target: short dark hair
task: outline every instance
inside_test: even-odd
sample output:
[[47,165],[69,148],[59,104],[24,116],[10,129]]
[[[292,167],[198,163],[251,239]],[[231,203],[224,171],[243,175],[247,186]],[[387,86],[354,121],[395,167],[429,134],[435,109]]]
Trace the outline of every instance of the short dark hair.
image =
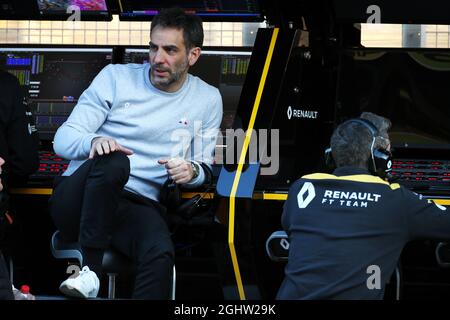
[[[330,143],[333,158],[337,167],[346,166],[353,166],[363,168],[368,168],[368,163],[371,153],[371,147],[373,139],[373,136],[369,128],[363,124],[355,121],[348,120],[337,127],[332,135]],[[387,132],[391,125],[390,120],[372,113],[365,112],[361,116],[361,118],[368,120],[377,128],[379,137],[375,141],[374,148],[380,148],[384,149],[387,147],[386,143],[388,136]]]
[[158,27],[167,28],[174,28],[179,30],[183,30],[183,37],[185,45],[188,50],[197,47],[201,48],[203,44],[204,34],[203,29],[202,22],[201,18],[195,15],[191,14],[186,14],[183,9],[176,7],[171,8],[166,8],[161,10],[152,20],[150,32],[152,32],[154,28]]
[[365,119],[371,122],[378,130],[379,136],[385,139],[376,139],[375,146],[375,148],[387,149],[387,143],[389,138],[388,131],[391,127],[392,124],[390,120],[386,118],[370,112],[363,112],[360,117],[360,118]]

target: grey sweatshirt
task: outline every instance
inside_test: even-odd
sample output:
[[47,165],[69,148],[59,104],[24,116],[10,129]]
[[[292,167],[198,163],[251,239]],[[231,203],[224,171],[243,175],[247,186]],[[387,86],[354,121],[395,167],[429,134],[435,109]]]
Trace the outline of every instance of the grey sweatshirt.
[[[149,78],[150,64],[128,64],[126,65],[108,65],[98,74],[89,87],[85,90],[68,119],[57,131],[54,140],[54,149],[57,154],[71,161],[64,175],[69,176],[88,158],[92,139],[101,136],[112,137],[121,145],[134,151],[133,155],[129,156],[131,167],[130,177],[125,187],[127,190],[155,200],[159,199],[159,190],[168,176],[164,166],[158,164],[157,159],[179,157],[209,164],[213,162],[215,144],[222,117],[222,99],[217,88],[209,85],[197,77],[189,75],[183,85],[177,92],[169,93],[159,90],[152,85]],[[197,188],[205,179],[204,173],[202,171],[197,178],[184,186]]]

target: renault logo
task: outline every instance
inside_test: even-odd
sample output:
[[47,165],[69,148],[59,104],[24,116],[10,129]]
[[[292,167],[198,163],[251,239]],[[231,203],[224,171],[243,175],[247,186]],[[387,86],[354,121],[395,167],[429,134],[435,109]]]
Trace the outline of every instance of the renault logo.
[[292,109],[290,105],[287,111],[287,115],[289,120],[291,119],[292,115]]
[[287,110],[287,116],[290,121],[292,118],[296,118],[313,119],[317,119],[318,117],[318,111],[310,110],[297,109],[293,109],[292,106],[289,106]]
[[[297,197],[298,205],[300,209],[302,208],[306,208],[315,197],[315,189],[312,183],[310,182],[305,182],[298,194]],[[307,194],[306,197],[305,196],[304,198],[305,194]]]

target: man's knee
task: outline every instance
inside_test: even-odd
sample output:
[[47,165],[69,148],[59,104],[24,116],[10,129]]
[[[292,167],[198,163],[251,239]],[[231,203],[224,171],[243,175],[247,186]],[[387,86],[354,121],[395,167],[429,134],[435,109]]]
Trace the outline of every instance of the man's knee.
[[145,250],[141,258],[141,263],[145,264],[155,262],[153,261],[158,261],[158,264],[163,265],[170,267],[174,264],[174,250],[172,242],[161,241],[157,245],[152,247]]
[[93,170],[96,172],[101,172],[105,179],[117,181],[118,180],[124,184],[128,181],[129,176],[130,172],[130,162],[128,157],[124,153],[118,152],[114,152],[108,155],[98,156],[95,160],[95,162]]

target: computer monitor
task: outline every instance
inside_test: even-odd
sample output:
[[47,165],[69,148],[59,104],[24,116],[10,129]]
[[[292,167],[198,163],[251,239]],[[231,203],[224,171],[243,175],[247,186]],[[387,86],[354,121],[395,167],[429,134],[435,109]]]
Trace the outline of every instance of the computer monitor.
[[391,143],[395,150],[430,150],[424,153],[429,153],[433,150],[450,150],[450,91],[448,87],[450,80],[450,51],[437,49],[376,49],[370,48],[345,50],[342,55],[338,84],[337,105],[337,123],[347,118],[359,116],[362,111],[370,111],[389,118],[392,122],[392,128],[390,132]]
[[38,7],[40,18],[47,19],[55,19],[68,18],[73,21],[77,19],[86,20],[111,20],[111,16],[107,6],[106,0],[36,0]]
[[67,119],[84,90],[88,87],[94,78],[112,59],[112,48],[35,48],[29,47],[25,48],[4,47],[0,49],[0,68],[4,69],[17,77],[24,91],[24,94],[35,117],[36,126],[41,140],[52,141],[57,128]]
[[176,6],[180,6],[188,13],[192,13],[201,17],[203,21],[237,21],[246,22],[263,21],[264,19],[257,0],[210,0],[206,1],[200,0],[183,1],[165,0],[121,0],[121,11],[118,17],[122,20],[151,20],[161,9]]
[[[243,85],[244,83],[252,52],[249,48],[209,48],[205,47],[202,51],[202,53],[195,65],[190,68],[189,72],[210,84],[218,88],[222,96],[223,104],[223,119],[221,125],[221,129],[224,136],[225,130],[232,128]],[[148,63],[149,56],[148,53],[148,48],[126,48],[124,54],[124,63]],[[216,163],[222,161],[224,145],[218,144],[216,151]]]

